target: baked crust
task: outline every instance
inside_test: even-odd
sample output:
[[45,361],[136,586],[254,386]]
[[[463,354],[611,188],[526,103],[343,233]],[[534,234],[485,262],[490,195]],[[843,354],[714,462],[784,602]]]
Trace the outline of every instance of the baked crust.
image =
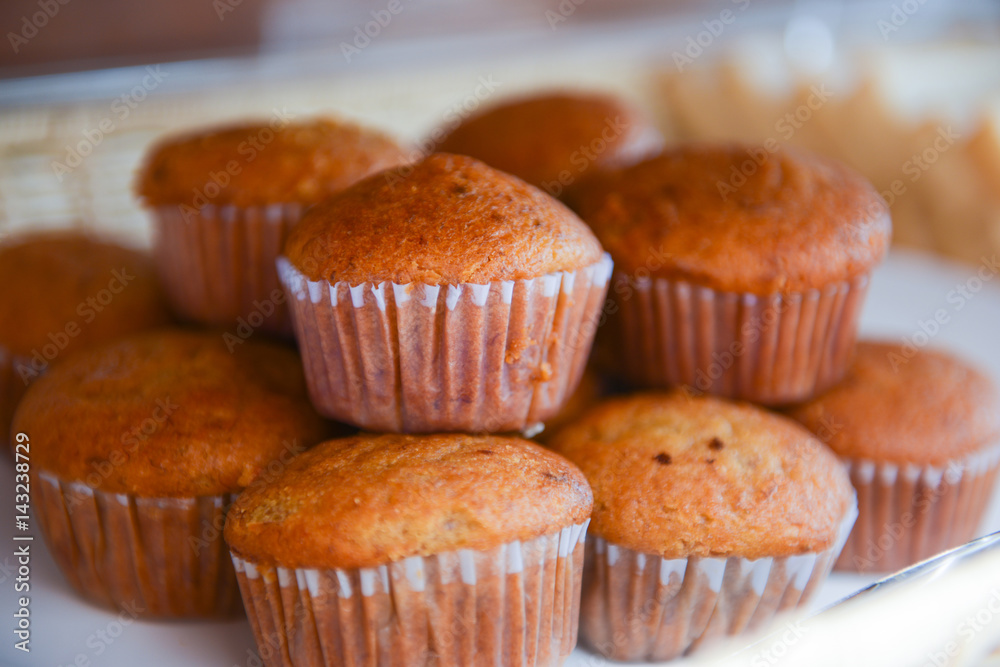
[[[845,281],[869,271],[887,252],[892,231],[888,208],[873,186],[856,173],[832,160],[792,150],[780,150],[770,155],[766,149],[735,144],[722,145],[694,144],[670,149],[657,157],[622,170],[595,174],[571,193],[569,203],[593,229],[621,272],[640,277],[657,277],[684,280],[722,291],[764,294],[799,292]],[[758,162],[750,155],[765,156]]]
[[554,188],[562,189],[593,168],[624,166],[656,151],[662,146],[663,139],[652,123],[634,108],[611,95],[580,92],[558,92],[518,98],[492,107],[464,121],[444,138],[438,146],[439,151],[471,156],[555,194]]
[[220,333],[168,329],[146,333],[84,352],[62,362],[33,384],[15,414],[14,429],[31,435],[34,466],[68,482],[81,481],[103,491],[149,497],[184,497],[214,495],[240,491],[273,463],[283,465],[295,455],[329,435],[330,425],[319,417],[308,402],[300,359],[290,347],[249,339],[229,352]]
[[469,157],[436,153],[411,168],[374,175],[309,210],[285,243],[285,256],[311,280],[345,281],[352,285],[370,282],[422,283],[436,285],[527,279],[559,271],[576,270],[598,262],[603,250],[591,231],[567,207],[538,189]]
[[792,421],[747,404],[733,403],[710,397],[692,397],[679,390],[671,393],[645,393],[605,401],[576,423],[556,434],[549,446],[580,466],[594,490],[595,507],[589,532],[614,544],[670,559],[694,557],[741,557],[750,559],[785,556],[823,551],[834,545],[852,499],[851,485],[835,456],[806,430]]
[[[144,253],[100,240],[82,232],[62,231],[17,237],[0,246],[0,284],[5,285],[0,297],[0,346],[15,355],[29,358],[43,347],[54,343],[50,335],[65,343],[58,350],[60,358],[75,351],[136,332],[167,324],[172,320],[151,258]],[[75,326],[75,335],[67,328]]]
[[245,491],[229,511],[224,538],[234,553],[250,561],[292,568],[348,568],[371,567],[415,556],[424,556],[463,549],[483,551],[509,542],[529,540],[586,521],[592,509],[592,495],[582,472],[564,458],[533,443],[514,437],[439,434],[422,436],[360,434],[350,438],[328,441],[295,459],[279,477]]
[[282,203],[312,204],[372,173],[407,162],[403,148],[389,137],[377,131],[344,121],[323,117],[298,121],[244,123],[205,129],[165,139],[150,150],[137,182],[137,192],[148,206],[183,205],[198,208],[205,203],[243,207]]
[[857,346],[852,364],[844,380],[820,396],[789,411],[789,415],[814,432],[841,457],[904,464],[942,466],[993,445],[1000,445],[1000,394],[990,378],[956,357],[938,350],[905,348],[899,343],[862,341]]

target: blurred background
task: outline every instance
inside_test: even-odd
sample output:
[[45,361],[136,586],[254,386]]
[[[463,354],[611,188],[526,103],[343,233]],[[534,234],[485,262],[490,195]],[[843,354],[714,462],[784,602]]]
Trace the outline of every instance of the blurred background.
[[166,133],[234,118],[334,113],[383,128],[415,143],[447,118],[467,116],[507,96],[545,87],[605,89],[634,100],[655,117],[670,140],[732,139],[800,146],[842,159],[867,175],[893,207],[898,243],[932,250],[973,263],[1000,250],[1000,1],[896,0],[890,2],[730,0],[685,1],[619,0],[349,0],[3,0],[0,13],[0,237],[22,228],[80,225],[107,229],[139,244],[148,243],[148,228],[130,187],[149,142]]

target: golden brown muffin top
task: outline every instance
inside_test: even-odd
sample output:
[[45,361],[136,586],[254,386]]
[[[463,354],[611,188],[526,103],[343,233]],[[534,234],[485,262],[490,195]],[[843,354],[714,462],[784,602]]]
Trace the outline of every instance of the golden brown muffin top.
[[499,104],[465,120],[451,131],[438,146],[439,151],[471,156],[543,189],[554,183],[561,187],[570,184],[593,167],[622,166],[659,150],[663,140],[656,128],[635,109],[612,95],[580,92],[557,92],[519,98]]
[[575,270],[596,263],[603,253],[600,245],[586,225],[558,201],[534,187],[471,158],[437,153],[403,172],[392,171],[371,176],[309,210],[288,237],[283,254],[311,280],[346,281],[353,285],[368,282],[423,283],[437,285],[527,279],[558,271]]
[[14,429],[31,437],[34,470],[46,471],[66,481],[80,481],[107,492],[127,493],[145,497],[190,497],[239,492],[275,461],[284,466],[289,458],[329,435],[329,425],[310,407],[299,357],[290,347],[249,339],[229,353],[220,333],[166,329],[147,333],[75,355],[54,368],[32,385],[15,415]]
[[579,421],[558,433],[549,445],[582,468],[593,489],[595,505],[590,532],[617,545],[666,558],[709,557],[777,557],[825,550],[834,544],[852,501],[851,483],[835,456],[806,430],[790,420],[748,405],[707,397],[690,397],[678,391],[633,395],[604,402]]
[[[738,145],[686,145],[620,171],[598,174],[573,191],[571,205],[593,229],[621,272],[689,281],[719,290],[762,294],[802,291],[853,278],[870,270],[884,255],[890,243],[891,225],[888,208],[871,184],[841,164],[818,156],[783,149],[770,155],[765,149]],[[750,154],[767,155],[758,166]]]
[[270,122],[246,123],[206,129],[163,140],[149,151],[137,185],[138,193],[148,206],[185,205],[198,208],[205,203],[246,207],[279,203],[312,204],[372,173],[406,162],[403,148],[392,139],[378,131],[330,118],[314,118],[296,121],[274,119]]
[[38,351],[46,361],[52,355],[42,348],[48,345],[58,348],[58,359],[95,344],[169,323],[171,319],[152,260],[147,254],[96,239],[76,230],[36,234],[15,238],[0,245],[0,283],[4,286],[0,296],[0,345],[15,354],[30,357]]
[[287,567],[344,568],[370,567],[414,556],[425,556],[462,549],[485,550],[510,542],[530,540],[585,521],[592,509],[592,495],[583,474],[564,458],[528,441],[511,437],[450,434],[414,436],[360,434],[350,438],[328,441],[297,458],[284,472],[266,484],[249,489],[233,505],[227,517],[225,539],[234,553],[251,561]]
[[941,466],[991,445],[1000,445],[1000,395],[991,379],[957,358],[938,350],[906,348],[897,343],[865,341],[858,343],[852,365],[843,381],[820,396],[789,411],[789,415],[801,422],[842,457],[892,463]]

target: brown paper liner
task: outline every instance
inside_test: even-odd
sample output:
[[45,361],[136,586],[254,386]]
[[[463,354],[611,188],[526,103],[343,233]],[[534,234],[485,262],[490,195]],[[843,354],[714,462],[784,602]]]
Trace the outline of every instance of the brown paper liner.
[[786,557],[751,560],[740,558],[703,558],[669,559],[630,550],[593,536],[587,539],[581,610],[581,642],[591,650],[614,660],[647,661],[667,661],[692,652],[714,638],[735,635],[764,626],[778,613],[804,604],[826,578],[854,522],[856,512],[853,507],[842,524],[838,538],[833,547],[825,551]]
[[283,290],[275,269],[275,262],[291,229],[301,219],[302,207],[298,204],[277,204],[265,207],[207,206],[185,216],[180,207],[160,207],[153,209],[155,237],[154,252],[159,272],[172,306],[184,319],[234,330],[241,320],[247,323],[250,331],[259,330],[272,334],[290,337],[292,332]]
[[606,255],[595,264],[576,271],[550,274],[535,279],[446,286],[389,283],[352,285],[344,282],[310,281],[284,258],[278,260],[279,273],[286,288],[313,406],[325,416],[377,431],[427,432],[446,431],[495,432],[524,430],[556,414],[578,383],[588,357],[607,289],[612,260]]
[[954,462],[946,468],[882,463],[866,460],[846,460],[845,464],[858,495],[859,518],[835,566],[837,570],[863,572],[893,572],[970,541],[975,536],[992,494],[1000,462],[1000,446],[993,446],[963,460]]
[[269,667],[313,667],[343,665],[368,665],[460,667],[487,665],[538,667],[561,665],[576,645],[586,523],[522,543],[512,542],[488,551],[465,550],[424,557],[414,557],[378,567],[346,570],[291,569],[257,565],[232,555],[243,598],[263,662]]
[[613,338],[626,378],[634,384],[649,387],[687,386],[704,393],[774,405],[803,401],[838,382],[845,373],[853,351],[859,319],[869,283],[869,275],[801,293],[758,295],[718,291],[684,282],[659,278],[639,280],[616,271],[613,280],[620,314],[611,320],[615,322]]
[[234,570],[221,536],[224,514],[235,496],[227,495],[192,498],[146,498],[125,494],[105,493],[78,482],[65,482],[45,472],[32,475],[34,509],[51,554],[64,575],[80,595],[97,604],[123,609],[139,617],[221,617],[239,614],[241,606]]

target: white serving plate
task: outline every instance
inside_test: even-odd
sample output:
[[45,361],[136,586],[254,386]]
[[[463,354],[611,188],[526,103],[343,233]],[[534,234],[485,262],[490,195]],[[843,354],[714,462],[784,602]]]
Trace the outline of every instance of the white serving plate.
[[[77,598],[68,588],[46,550],[35,521],[32,526],[33,535],[30,583],[32,639],[30,655],[14,649],[12,612],[16,608],[14,543],[13,470],[9,457],[0,457],[0,537],[0,667],[175,667],[260,667],[249,623],[244,619],[226,622],[138,622],[92,606]],[[931,345],[947,348],[969,359],[1000,380],[1000,265],[991,264],[1000,258],[986,257],[980,267],[952,264],[927,255],[895,250],[875,275],[861,323],[864,335],[924,342],[921,325],[943,312],[948,321],[930,339]],[[874,577],[833,574],[811,604],[819,609],[870,583]],[[995,497],[980,532],[1000,531],[1000,498]],[[603,665],[605,660],[578,649],[566,664],[572,667]],[[966,297],[958,289],[966,285]]]

